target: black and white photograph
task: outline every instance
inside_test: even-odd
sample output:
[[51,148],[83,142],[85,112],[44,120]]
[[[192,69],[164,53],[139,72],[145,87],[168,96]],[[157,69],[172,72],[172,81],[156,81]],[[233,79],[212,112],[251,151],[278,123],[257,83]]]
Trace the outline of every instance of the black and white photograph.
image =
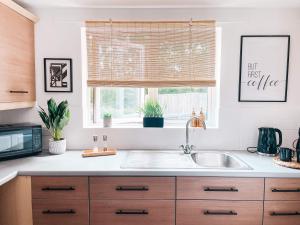
[[241,36],[240,63],[239,94],[239,102],[287,102],[287,93],[288,77],[289,61],[290,35],[259,35],[255,36],[247,35],[245,36]]
[[68,58],[45,58],[44,61],[44,68],[45,88],[45,92],[71,92],[73,91],[72,76],[72,59]]

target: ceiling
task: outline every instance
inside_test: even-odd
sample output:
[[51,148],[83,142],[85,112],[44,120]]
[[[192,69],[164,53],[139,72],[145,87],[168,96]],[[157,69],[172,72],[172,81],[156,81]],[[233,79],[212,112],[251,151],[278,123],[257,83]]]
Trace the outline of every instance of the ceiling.
[[300,8],[300,0],[15,0],[16,2],[25,7],[39,8],[52,7],[66,7],[89,8],[193,8],[232,7],[267,8]]

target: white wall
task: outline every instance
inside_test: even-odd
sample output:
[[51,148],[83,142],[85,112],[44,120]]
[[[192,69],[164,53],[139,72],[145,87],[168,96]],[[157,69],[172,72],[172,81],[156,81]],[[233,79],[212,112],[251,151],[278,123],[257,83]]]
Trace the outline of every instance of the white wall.
[[[138,20],[187,20],[191,18],[195,19],[215,19],[222,30],[222,46],[220,90],[220,116],[218,129],[200,130],[194,131],[192,135],[192,141],[198,148],[221,149],[244,149],[248,146],[255,146],[257,139],[257,127],[268,126],[280,128],[284,134],[284,146],[290,146],[293,139],[297,138],[297,130],[300,125],[300,94],[299,90],[300,80],[300,9],[184,9],[35,9],[34,12],[41,18],[36,27],[36,77],[37,99],[38,103],[43,106],[50,97],[60,100],[67,99],[70,103],[72,115],[72,119],[65,132],[69,148],[85,148],[92,145],[92,134],[108,134],[111,145],[121,148],[176,148],[184,142],[184,129],[97,129],[89,129],[83,128],[82,103],[81,41],[80,34],[83,21],[89,19]],[[244,34],[291,34],[290,68],[287,103],[238,103],[238,94],[240,36]],[[43,57],[69,57],[73,59],[74,92],[70,94],[52,93],[45,93],[43,85]],[[25,109],[21,110],[0,112],[0,122],[16,122],[23,121],[40,122],[35,109]]]

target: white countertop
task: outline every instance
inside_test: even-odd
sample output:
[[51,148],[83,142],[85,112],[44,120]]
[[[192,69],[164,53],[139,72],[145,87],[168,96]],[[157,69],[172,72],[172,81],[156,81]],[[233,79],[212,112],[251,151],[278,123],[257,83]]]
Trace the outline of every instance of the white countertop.
[[246,151],[225,151],[229,152],[248,164],[253,170],[239,170],[195,169],[124,169],[120,167],[125,158],[128,151],[124,150],[119,150],[117,155],[109,156],[82,158],[80,150],[71,150],[62,155],[57,155],[41,154],[36,156],[0,162],[0,185],[2,185],[18,175],[39,176],[206,176],[251,177],[265,177],[300,178],[300,170],[297,170],[286,168],[276,165],[272,162],[272,158],[249,153]]

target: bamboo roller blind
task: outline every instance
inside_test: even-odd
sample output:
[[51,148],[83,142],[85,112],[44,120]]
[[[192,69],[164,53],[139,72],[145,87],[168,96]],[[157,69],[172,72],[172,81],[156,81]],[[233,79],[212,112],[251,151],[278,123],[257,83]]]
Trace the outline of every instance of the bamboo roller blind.
[[145,22],[86,21],[86,28],[87,51],[88,63],[88,86],[149,87],[206,86],[215,86],[215,21],[193,21]]

